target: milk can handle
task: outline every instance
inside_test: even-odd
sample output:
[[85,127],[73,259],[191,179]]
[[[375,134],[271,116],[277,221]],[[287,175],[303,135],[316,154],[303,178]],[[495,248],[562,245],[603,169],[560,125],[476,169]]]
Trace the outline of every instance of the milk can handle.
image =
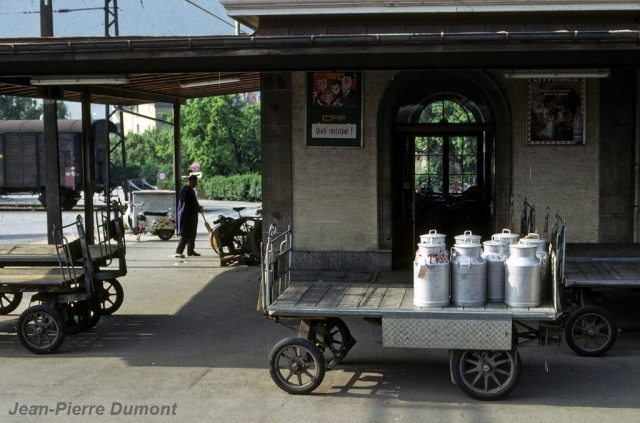
[[430,231],[429,229],[429,234],[437,234],[437,230],[433,229],[431,229]]
[[472,231],[470,230],[466,230],[463,235],[465,236],[468,235],[472,235]]
[[535,233],[530,233],[524,238],[531,239],[540,239],[540,238],[539,234]]
[[509,234],[512,232],[508,229],[503,229],[502,232],[503,234],[507,233],[505,234]]
[[463,258],[464,259],[467,260],[467,265],[470,269],[471,265],[471,258],[463,256],[460,256],[458,259],[458,267],[461,267]]

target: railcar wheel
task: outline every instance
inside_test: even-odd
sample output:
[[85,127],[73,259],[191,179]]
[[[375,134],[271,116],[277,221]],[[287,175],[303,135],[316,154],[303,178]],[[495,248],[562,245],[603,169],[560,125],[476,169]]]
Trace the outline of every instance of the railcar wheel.
[[123,302],[124,296],[124,292],[122,286],[117,279],[113,278],[102,282],[101,305],[101,315],[110,315],[119,309]]
[[169,229],[159,229],[158,231],[157,229],[157,234],[160,239],[165,241],[169,240],[173,237],[174,233],[174,231]]
[[5,315],[10,313],[16,309],[19,305],[22,300],[23,294],[21,293],[0,293],[0,315]]
[[565,335],[567,343],[572,350],[578,354],[584,356],[593,357],[600,356],[607,352],[615,343],[617,336],[617,325],[610,313],[601,307],[593,306],[587,306],[578,309],[570,315],[566,322],[565,329]]
[[58,349],[64,341],[66,334],[66,328],[62,316],[52,307],[48,305],[37,305],[29,308],[22,313],[18,320],[17,333],[20,343],[28,350],[36,354],[46,354],[51,353]]
[[506,351],[462,350],[457,350],[453,355],[451,368],[455,382],[465,394],[475,399],[482,400],[496,400],[502,398],[508,394],[517,386],[521,373],[521,363],[519,354],[516,350]]
[[306,394],[311,392],[315,389],[322,383],[325,373],[325,361],[323,356],[319,349],[310,341],[306,339],[297,337],[293,337],[284,339],[274,346],[269,356],[269,369],[271,377],[278,387],[291,394]]

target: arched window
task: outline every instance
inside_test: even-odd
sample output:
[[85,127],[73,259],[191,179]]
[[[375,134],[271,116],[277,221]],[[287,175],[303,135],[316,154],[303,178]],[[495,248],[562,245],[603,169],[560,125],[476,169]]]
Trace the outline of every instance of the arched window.
[[[479,140],[477,134],[466,135],[462,133],[443,131],[440,135],[419,135],[415,137],[415,176],[416,190],[420,191],[446,194],[461,193],[472,187],[477,187],[479,168],[478,163],[479,149]],[[426,105],[419,115],[419,123],[440,125],[440,126],[473,124],[477,121],[472,110],[465,107],[465,103],[455,99],[439,99]]]

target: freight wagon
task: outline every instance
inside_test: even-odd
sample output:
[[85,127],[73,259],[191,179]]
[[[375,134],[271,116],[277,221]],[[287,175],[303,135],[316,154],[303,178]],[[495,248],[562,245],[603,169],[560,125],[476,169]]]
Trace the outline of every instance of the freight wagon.
[[[40,120],[0,120],[0,194],[23,193],[38,194],[42,204],[45,205],[46,168],[45,163],[44,122]],[[58,120],[61,207],[66,210],[72,209],[77,203],[83,190],[82,157],[82,120]],[[105,120],[93,120],[91,126],[91,136],[95,145],[94,158],[95,183],[94,192],[100,192],[104,190],[109,163],[106,152]],[[117,128],[114,123],[109,122],[109,133],[117,133]]]

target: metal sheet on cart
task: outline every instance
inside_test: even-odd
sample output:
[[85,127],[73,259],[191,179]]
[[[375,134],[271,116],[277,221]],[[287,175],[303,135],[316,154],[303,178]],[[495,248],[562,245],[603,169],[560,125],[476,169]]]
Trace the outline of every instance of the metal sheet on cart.
[[382,327],[383,346],[388,347],[419,348],[464,349],[497,350],[510,350],[512,346],[512,321],[508,318],[494,317],[489,319],[483,318],[464,319],[438,318],[431,319],[415,318],[382,318]]

